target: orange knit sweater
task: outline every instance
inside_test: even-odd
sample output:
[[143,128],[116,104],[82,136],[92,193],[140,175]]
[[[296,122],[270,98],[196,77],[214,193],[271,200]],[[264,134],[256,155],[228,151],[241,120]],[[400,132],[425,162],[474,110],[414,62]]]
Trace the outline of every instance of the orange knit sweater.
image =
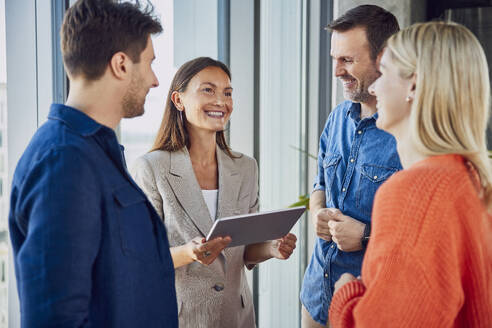
[[345,285],[334,295],[329,314],[332,327],[492,327],[492,218],[486,212],[478,196],[477,183],[463,158],[457,155],[444,155],[431,157],[415,164],[411,168],[397,173],[388,180],[376,194],[373,213],[372,234],[362,266],[362,281],[353,281]]

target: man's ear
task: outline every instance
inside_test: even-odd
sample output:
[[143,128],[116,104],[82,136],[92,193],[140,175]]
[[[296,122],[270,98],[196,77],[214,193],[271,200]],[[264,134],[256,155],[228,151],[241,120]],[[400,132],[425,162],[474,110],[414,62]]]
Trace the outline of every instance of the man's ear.
[[111,58],[109,64],[109,68],[115,78],[122,80],[126,79],[129,76],[133,63],[129,57],[123,52],[116,52]]
[[379,71],[379,68],[380,62],[386,48],[383,48],[378,54],[375,61],[376,67]]
[[171,95],[171,100],[174,104],[177,109],[181,111],[185,110],[184,109],[184,103],[183,105],[181,94],[177,91],[173,91],[173,92]]

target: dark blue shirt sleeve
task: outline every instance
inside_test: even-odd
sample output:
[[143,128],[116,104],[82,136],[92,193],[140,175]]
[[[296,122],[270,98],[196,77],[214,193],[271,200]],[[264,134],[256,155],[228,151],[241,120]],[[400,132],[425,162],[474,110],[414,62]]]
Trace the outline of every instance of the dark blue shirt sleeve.
[[15,192],[17,199],[15,213],[15,227],[24,239],[17,255],[16,268],[17,281],[21,304],[21,319],[23,327],[83,327],[87,326],[92,284],[91,280],[92,268],[97,255],[101,238],[101,208],[102,198],[94,165],[75,148],[59,148],[49,152],[29,169]]

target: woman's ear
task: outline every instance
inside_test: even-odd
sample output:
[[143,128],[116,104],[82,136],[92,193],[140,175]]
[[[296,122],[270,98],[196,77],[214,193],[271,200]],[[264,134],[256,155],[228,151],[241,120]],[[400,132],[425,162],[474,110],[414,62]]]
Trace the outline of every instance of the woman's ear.
[[177,91],[173,91],[173,92],[171,95],[171,100],[174,104],[175,106],[179,111],[183,111],[184,110],[184,106],[182,101],[182,97],[180,93]]
[[130,69],[132,64],[133,64],[129,57],[123,52],[119,52],[115,53],[112,57],[109,63],[109,68],[112,73],[114,77],[120,80],[124,80],[130,76]]

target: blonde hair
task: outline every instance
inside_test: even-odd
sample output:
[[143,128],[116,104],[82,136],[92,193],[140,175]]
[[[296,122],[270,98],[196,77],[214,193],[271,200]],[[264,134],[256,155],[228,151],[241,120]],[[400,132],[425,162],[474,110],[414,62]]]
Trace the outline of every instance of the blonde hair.
[[481,195],[487,208],[492,211],[492,169],[488,154],[486,142],[486,129],[489,116],[490,86],[487,61],[483,49],[474,35],[464,26],[450,22],[430,22],[415,24],[393,35],[388,41],[387,46],[403,78],[410,78],[414,73],[416,77],[416,94],[412,104],[410,121],[412,137],[419,152],[425,155],[460,154],[470,161],[478,172],[482,188]]

